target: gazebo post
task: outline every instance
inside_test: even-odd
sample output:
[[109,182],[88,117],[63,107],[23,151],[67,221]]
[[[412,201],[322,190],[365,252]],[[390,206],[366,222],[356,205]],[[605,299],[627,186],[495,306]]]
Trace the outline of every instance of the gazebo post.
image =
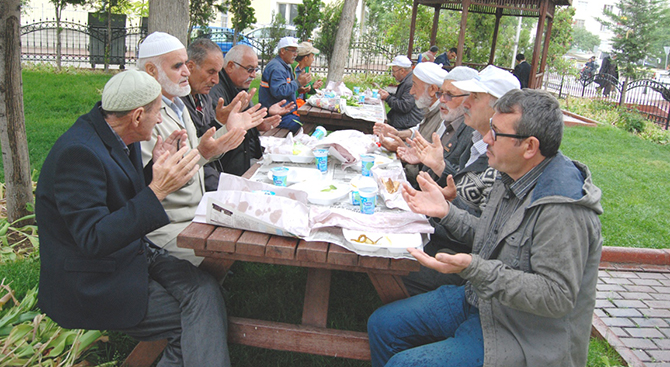
[[547,11],[547,5],[549,0],[543,0],[540,5],[540,12],[538,20],[538,24],[537,29],[533,51],[534,56],[531,63],[531,74],[532,78],[529,82],[529,88],[535,88],[538,70],[540,50],[540,47],[543,40],[543,36],[546,19]]
[[413,46],[413,41],[415,32],[416,20],[418,9],[418,0],[413,0],[412,16],[410,28],[409,42],[408,46],[407,57],[411,60],[412,56]]
[[467,25],[467,19],[469,11],[469,6],[472,0],[463,0],[462,3],[463,8],[462,13],[458,43],[457,50],[456,66],[461,66],[462,64],[464,45],[465,33]]
[[488,64],[493,66],[494,62],[496,49],[499,30],[499,27],[502,16],[503,10],[502,8],[497,8],[496,11],[496,19],[491,48],[489,60]]
[[436,45],[436,38],[438,27],[439,18],[440,12],[440,8],[441,8],[438,4],[434,9],[433,25],[432,26],[430,41],[430,45]]
[[[552,16],[548,18],[547,25],[547,29],[545,33],[544,48],[543,46],[542,57],[540,67],[540,78],[534,78],[537,85],[534,85],[533,88],[537,88],[541,87],[542,83],[545,73],[546,69],[547,57],[549,45],[553,23],[553,14]],[[556,6],[552,4],[554,7],[552,10],[552,15],[554,12]]]

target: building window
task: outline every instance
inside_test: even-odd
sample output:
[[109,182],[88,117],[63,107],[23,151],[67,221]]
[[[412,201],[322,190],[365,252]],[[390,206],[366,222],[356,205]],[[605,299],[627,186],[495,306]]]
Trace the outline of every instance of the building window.
[[604,12],[608,12],[606,11],[612,12],[613,10],[613,5],[604,5]]
[[582,10],[586,10],[588,6],[588,2],[586,1],[578,1],[577,4],[577,8],[578,8]]
[[297,16],[297,4],[291,4],[281,3],[279,4],[278,5],[278,13],[284,16],[286,23],[290,25],[294,25],[293,21]]
[[575,28],[584,28],[585,26],[585,20],[575,20]]

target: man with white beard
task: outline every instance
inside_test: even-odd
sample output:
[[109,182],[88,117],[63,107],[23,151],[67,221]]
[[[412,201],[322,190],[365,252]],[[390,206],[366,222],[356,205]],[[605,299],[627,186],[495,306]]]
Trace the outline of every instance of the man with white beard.
[[[187,96],[191,91],[188,79],[190,73],[186,63],[188,59],[186,48],[176,37],[162,32],[154,32],[148,36],[139,47],[138,68],[146,72],[158,81],[162,89],[161,115],[162,123],[155,126],[150,140],[141,142],[143,164],[146,182],[152,181],[149,177],[153,165],[152,158],[152,149],[156,143],[171,138],[172,132],[181,130],[179,141],[186,141],[190,149],[197,149],[203,157],[199,163],[200,167],[210,161],[220,158],[224,153],[233,149],[242,143],[246,131],[242,128],[235,128],[228,130],[225,125],[218,130],[212,127],[198,139],[196,129],[184,104],[179,97]],[[197,266],[202,262],[203,258],[195,256],[193,250],[178,248],[176,244],[176,236],[192,221],[196,209],[205,191],[203,169],[199,169],[197,174],[182,188],[166,196],[162,203],[170,220],[169,224],[150,233],[147,237],[155,244],[165,249],[173,256],[189,261]],[[229,114],[228,121],[235,120],[241,124],[251,124],[252,119],[250,114],[240,112],[239,104]]]
[[459,169],[459,162],[465,152],[467,161],[469,157],[469,151],[472,144],[471,136],[474,129],[464,123],[465,108],[463,104],[468,94],[454,86],[452,82],[469,80],[477,76],[477,71],[467,67],[460,66],[454,68],[445,78],[437,94],[438,98],[440,115],[443,121],[437,130],[429,136],[425,134],[418,135],[412,139],[408,140],[410,147],[398,147],[398,153],[401,158],[409,163],[416,163],[420,162],[423,166],[422,170],[432,174],[436,180],[442,175],[455,175]]

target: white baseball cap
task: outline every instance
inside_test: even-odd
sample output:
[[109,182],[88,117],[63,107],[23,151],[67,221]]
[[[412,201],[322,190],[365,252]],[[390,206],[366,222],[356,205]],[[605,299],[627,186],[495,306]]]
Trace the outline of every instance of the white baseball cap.
[[425,83],[429,85],[436,85],[441,87],[448,72],[439,65],[431,62],[424,62],[420,63],[414,68],[413,75]]
[[406,56],[402,55],[399,55],[395,57],[391,63],[387,64],[389,66],[396,66],[406,68],[412,67],[412,63],[410,59]]
[[299,46],[298,41],[298,39],[293,37],[285,37],[281,38],[278,44],[277,49],[278,50],[288,47],[295,47],[297,48]]
[[484,69],[474,78],[469,80],[452,82],[455,87],[467,92],[472,92],[487,93],[497,98],[501,97],[510,90],[520,89],[520,85],[519,81],[512,73],[491,65],[489,65]]

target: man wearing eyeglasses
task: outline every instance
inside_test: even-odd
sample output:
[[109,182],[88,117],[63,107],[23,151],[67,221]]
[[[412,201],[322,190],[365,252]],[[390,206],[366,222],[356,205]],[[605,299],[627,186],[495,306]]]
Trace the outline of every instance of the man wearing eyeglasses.
[[442,273],[456,274],[468,282],[463,286],[445,285],[433,291],[388,304],[377,310],[368,321],[372,367],[421,365],[462,366],[585,366],[595,300],[598,269],[602,247],[601,226],[598,217],[602,212],[600,189],[593,184],[590,171],[585,165],[569,159],[559,151],[563,130],[563,115],[557,100],[545,91],[525,89],[508,91],[495,105],[495,113],[489,121],[490,131],[484,136],[490,165],[501,173],[492,190],[489,202],[479,219],[445,201],[440,186],[419,176],[422,192],[404,184],[401,193],[413,211],[437,218],[450,236],[470,246],[471,251],[453,254],[440,253],[435,258],[413,248],[407,249],[422,264]]
[[[283,37],[279,42],[277,47],[278,51],[278,55],[272,60],[268,64],[263,72],[260,85],[259,100],[262,106],[268,108],[274,104],[283,100],[296,104],[296,93],[298,89],[308,84],[312,78],[311,73],[303,73],[296,78],[290,65],[293,63],[297,55],[299,45],[296,38],[290,37]],[[297,108],[294,107],[290,113],[283,115],[279,127],[288,129],[295,134],[302,125],[299,116],[295,112]]]
[[[218,81],[209,92],[209,98],[212,109],[226,111],[232,108],[240,100],[244,110],[253,107],[251,101],[256,89],[249,90],[251,84],[260,70],[258,66],[258,58],[253,48],[246,45],[238,44],[230,49],[221,63],[222,67],[218,73]],[[263,152],[260,143],[260,131],[266,131],[278,126],[281,120],[281,115],[289,113],[295,105],[282,100],[270,106],[268,110],[268,115],[261,124],[248,130],[243,143],[235,149],[227,153],[217,162],[216,181],[218,183],[219,172],[223,172],[241,176],[249,169],[253,160],[261,157]],[[222,57],[219,49],[217,57]]]

